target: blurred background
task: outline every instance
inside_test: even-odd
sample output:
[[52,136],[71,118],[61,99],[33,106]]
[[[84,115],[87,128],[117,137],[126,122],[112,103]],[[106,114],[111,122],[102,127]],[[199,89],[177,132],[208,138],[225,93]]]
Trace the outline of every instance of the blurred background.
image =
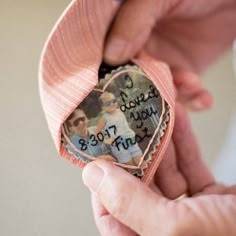
[[[83,185],[81,177],[82,171],[58,156],[48,130],[40,102],[38,90],[38,80],[37,76],[39,59],[44,43],[55,22],[71,0],[12,1],[0,0],[0,73],[1,81],[0,92],[1,118],[0,128],[1,132],[0,139],[0,236],[50,236],[99,235],[94,223],[90,202],[90,193]],[[230,51],[206,72],[203,78],[205,86],[212,92],[215,98],[215,105],[211,111],[191,115],[193,125],[200,143],[205,160],[214,173],[217,179],[227,184],[236,183],[236,89],[236,82],[232,64],[232,51]]]

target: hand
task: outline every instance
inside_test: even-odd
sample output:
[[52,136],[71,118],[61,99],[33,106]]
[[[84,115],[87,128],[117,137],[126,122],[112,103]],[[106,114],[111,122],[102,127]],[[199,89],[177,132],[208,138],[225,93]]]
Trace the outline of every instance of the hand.
[[[120,168],[105,162],[98,161],[91,164],[86,168],[83,177],[85,182],[93,192],[92,196],[94,213],[96,222],[102,236],[132,236],[136,235],[149,236],[155,235],[164,236],[221,236],[223,235],[232,236],[236,235],[236,227],[235,223],[236,213],[236,195],[227,194],[228,189],[216,184],[204,188],[203,191],[208,191],[209,195],[204,195],[187,198],[177,201],[171,201],[160,194],[157,194],[134,177]],[[234,191],[236,194],[236,186]]]
[[[192,132],[190,123],[185,110],[180,104],[177,104],[176,111],[176,121],[172,140],[153,181],[150,189],[134,177],[124,171],[120,168],[105,162],[97,161],[90,164],[85,168],[83,175],[84,182],[92,191],[93,206],[96,223],[100,231],[103,236],[109,235],[120,236],[141,234],[142,235],[178,236],[201,235],[201,236],[210,235],[235,235],[236,231],[235,224],[236,210],[235,206],[236,202],[236,197],[225,194],[236,194],[236,188],[227,188],[224,186],[216,183],[213,177],[202,161],[200,152],[194,136]],[[192,197],[176,202],[168,200],[174,199],[184,193],[188,193]]]
[[[104,53],[104,60],[109,64],[120,64],[127,61],[144,49],[156,59],[165,61],[171,68],[180,100],[192,110],[200,110],[209,108],[212,104],[212,99],[210,94],[201,85],[198,73],[202,72],[224,52],[228,48],[231,46],[233,40],[236,36],[236,29],[235,25],[236,17],[236,0],[209,0],[205,1],[201,0],[196,1],[190,0],[126,0],[122,4],[107,38]],[[187,87],[182,85],[183,80],[190,80],[196,84],[195,90],[189,92]]]

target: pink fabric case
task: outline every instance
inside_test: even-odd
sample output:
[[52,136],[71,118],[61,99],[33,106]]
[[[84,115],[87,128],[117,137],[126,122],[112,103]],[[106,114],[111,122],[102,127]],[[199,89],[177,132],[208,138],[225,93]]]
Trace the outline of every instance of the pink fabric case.
[[[105,37],[110,24],[119,7],[118,1],[110,0],[75,0],[69,5],[56,24],[45,45],[41,58],[39,74],[39,84],[41,101],[49,128],[57,150],[60,155],[79,167],[83,167],[87,164],[80,159],[71,154],[62,142],[63,125],[66,120],[75,109],[88,96],[98,83],[98,74],[99,68],[102,62],[103,48]],[[169,108],[169,119],[166,127],[158,145],[150,140],[149,145],[146,149],[152,148],[151,157],[148,162],[148,166],[144,171],[141,180],[148,184],[151,180],[163,156],[171,137],[174,123],[174,117],[175,95],[171,74],[167,65],[161,62],[156,61],[143,52],[137,57],[131,61],[139,66],[145,75],[154,85]],[[114,162],[115,165],[125,166],[120,163]]]

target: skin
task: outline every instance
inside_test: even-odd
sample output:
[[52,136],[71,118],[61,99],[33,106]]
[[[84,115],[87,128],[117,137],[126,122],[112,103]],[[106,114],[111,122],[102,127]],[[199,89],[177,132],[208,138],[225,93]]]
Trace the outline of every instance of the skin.
[[[109,106],[104,106],[102,107],[104,111],[105,111],[113,115],[114,114],[116,113],[117,109],[117,103],[113,103]],[[109,93],[103,98],[103,103],[105,103],[114,99],[115,99],[115,96],[113,94]]]
[[[69,127],[70,132],[74,133],[80,136],[81,137],[88,138],[88,131],[87,127],[88,123],[88,119],[84,112],[82,110],[76,109],[74,112],[74,117],[71,119],[69,121],[71,125],[70,129]],[[111,162],[115,161],[112,156],[108,155],[101,155],[96,157],[99,159],[102,159],[107,161],[111,161]],[[80,121],[77,126],[72,125],[74,121],[80,117],[84,117],[86,118],[85,121]]]
[[[83,172],[83,179],[85,184],[90,190],[92,194],[92,202],[95,219],[98,228],[102,236],[135,236],[140,235],[144,236],[148,235],[173,236],[221,236],[223,235],[232,236],[236,235],[236,226],[235,222],[236,214],[236,186],[227,187],[216,182],[202,160],[197,144],[188,119],[186,121],[186,110],[178,103],[176,113],[176,124],[172,141],[170,144],[163,161],[153,181],[149,187],[144,184],[134,177],[118,167],[103,161],[96,161],[86,166]],[[188,190],[190,197],[177,201],[169,200],[176,197],[179,193],[183,193]]]
[[[143,50],[147,51],[152,57],[167,62],[170,66],[177,92],[176,119],[172,138],[164,158],[150,186],[146,186],[135,178],[116,166],[100,161],[92,163],[85,168],[83,174],[84,183],[88,186],[92,193],[92,202],[96,223],[102,236],[110,235],[117,236],[132,235],[189,236],[205,236],[236,235],[236,186],[227,187],[216,182],[213,176],[204,163],[185,108],[193,110],[202,110],[210,108],[212,104],[212,97],[201,85],[200,76],[231,44],[236,35],[236,0],[201,0],[197,1],[189,0],[126,0],[121,5],[108,36],[104,51],[104,60],[110,64],[120,64],[139,54]],[[171,201],[187,191],[190,197],[177,201]]]
[[236,0],[200,0],[196,1],[190,0],[126,0],[121,4],[120,9],[109,32],[104,51],[104,60],[109,64],[117,65],[125,62],[143,50],[147,52],[153,57],[159,60],[165,61],[171,68],[178,95],[178,99],[183,103],[191,110],[203,110],[211,107],[213,100],[211,94],[202,87],[199,75],[203,72],[227,49],[231,46],[236,34],[235,20],[236,16]]
[[[82,137],[83,137],[87,138],[88,134],[87,126],[88,122],[88,119],[84,112],[82,110],[78,110],[78,109],[74,111],[74,116],[73,118],[69,120],[70,124],[71,124],[70,131]],[[72,125],[74,121],[78,119],[79,118],[81,117],[85,117],[85,121],[80,121],[77,126]]]
[[[117,103],[113,103],[109,106],[103,106],[102,109],[110,114],[115,116],[118,111],[117,108]],[[103,117],[99,120],[97,127],[96,133],[99,133],[104,128],[106,123],[106,119]],[[134,164],[138,166],[140,161],[140,156],[137,157],[133,158],[134,159],[122,164],[130,165],[134,165]],[[113,94],[109,93],[103,98],[102,102],[105,103],[110,101],[116,98],[115,97]],[[110,144],[114,141],[114,140],[110,138],[105,140],[105,143]],[[146,168],[146,163],[144,163],[142,167],[141,165],[141,168]]]
[[[117,103],[114,103],[110,104],[110,106],[102,106],[102,109],[107,112],[113,115],[115,115],[117,111]],[[104,127],[105,127],[106,123],[106,120],[103,116],[98,122],[96,132],[97,133],[101,132]],[[110,101],[116,97],[113,94],[109,93],[108,95],[103,98],[102,102],[104,103]],[[105,143],[110,144],[113,142],[113,139],[109,138],[111,139],[105,139]]]

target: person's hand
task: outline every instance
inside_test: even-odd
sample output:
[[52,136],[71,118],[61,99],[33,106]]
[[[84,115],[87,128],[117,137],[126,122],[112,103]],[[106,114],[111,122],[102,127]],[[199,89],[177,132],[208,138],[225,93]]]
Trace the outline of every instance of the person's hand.
[[[122,4],[111,28],[108,35],[104,51],[104,60],[109,64],[121,64],[127,61],[144,49],[152,56],[157,59],[165,62],[170,65],[179,96],[179,100],[185,104],[192,110],[197,110],[208,109],[212,104],[212,99],[210,94],[201,85],[198,74],[202,72],[224,52],[231,45],[233,40],[236,36],[236,29],[235,25],[236,17],[236,0],[209,0],[205,1],[201,0],[196,1],[192,0],[125,0]],[[194,90],[188,92],[188,86],[181,82],[185,80],[189,80],[196,85]]]
[[126,62],[144,48],[154,57],[168,63],[172,68],[197,72],[201,72],[223,52],[229,47],[236,36],[235,22],[236,18],[236,0],[200,0],[196,1],[192,0],[125,0],[122,4],[111,28],[105,45],[104,56],[105,61],[111,64],[120,64]]
[[85,170],[83,176],[86,185],[93,191],[92,198],[95,220],[102,236],[132,236],[136,235],[149,236],[155,235],[164,236],[224,236],[222,235],[232,236],[236,236],[236,226],[235,222],[236,216],[236,195],[227,194],[227,190],[236,193],[236,187],[229,189],[220,186],[215,183],[210,186],[206,186],[202,191],[207,191],[209,195],[204,195],[187,198],[177,201],[171,201],[160,194],[153,191],[137,179],[120,168],[106,162],[98,161],[89,165]]
[[[109,235],[120,236],[141,234],[146,235],[174,236],[205,235],[235,235],[236,231],[235,227],[236,210],[235,206],[236,202],[236,197],[225,195],[227,193],[236,194],[236,188],[228,189],[222,185],[216,183],[213,177],[202,161],[200,152],[186,112],[182,105],[177,104],[176,111],[176,119],[174,131],[171,142],[151,185],[151,189],[146,186],[134,177],[120,168],[102,161],[96,161],[88,165],[83,172],[83,178],[86,185],[91,189],[93,198],[93,206],[96,223],[100,231],[103,236]],[[170,201],[169,199],[175,199],[186,192],[193,198],[187,198],[177,202]],[[202,194],[209,194],[202,196],[196,196]]]

